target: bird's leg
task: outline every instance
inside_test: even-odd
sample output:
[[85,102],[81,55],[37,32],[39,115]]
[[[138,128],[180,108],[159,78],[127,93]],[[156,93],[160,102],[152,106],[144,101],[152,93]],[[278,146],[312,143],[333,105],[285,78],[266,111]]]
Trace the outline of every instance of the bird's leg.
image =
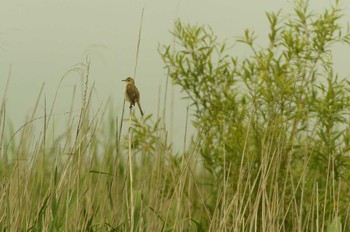
[[129,109],[132,109],[133,105],[132,106],[132,102],[129,107]]

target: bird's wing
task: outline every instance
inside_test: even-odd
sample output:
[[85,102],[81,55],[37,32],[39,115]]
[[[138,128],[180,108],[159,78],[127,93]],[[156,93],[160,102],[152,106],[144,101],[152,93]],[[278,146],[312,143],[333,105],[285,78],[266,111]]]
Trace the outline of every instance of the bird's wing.
[[126,90],[126,92],[132,104],[136,104],[134,103],[137,102],[139,98],[139,92],[135,85],[127,85]]

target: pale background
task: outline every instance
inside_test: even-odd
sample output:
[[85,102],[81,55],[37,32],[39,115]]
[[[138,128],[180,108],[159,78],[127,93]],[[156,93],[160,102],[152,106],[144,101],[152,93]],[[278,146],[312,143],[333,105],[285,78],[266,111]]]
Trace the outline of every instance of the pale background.
[[[91,63],[90,83],[96,82],[93,96],[96,109],[110,97],[117,116],[121,114],[124,86],[121,80],[134,73],[136,48],[142,8],[144,7],[144,16],[137,75],[137,83],[142,96],[142,104],[146,114],[156,114],[160,87],[162,92],[161,98],[163,99],[166,75],[158,50],[159,44],[172,44],[172,37],[169,32],[173,27],[175,19],[179,18],[183,21],[195,24],[209,24],[221,40],[226,40],[232,43],[235,37],[243,34],[245,28],[253,29],[260,38],[261,45],[264,46],[269,26],[265,11],[277,11],[290,12],[293,1],[273,0],[148,0],[141,1],[131,0],[74,0],[13,0],[9,1],[2,0],[0,6],[0,95],[2,99],[9,70],[12,65],[12,73],[6,100],[8,119],[13,121],[15,129],[26,123],[26,116],[31,113],[42,84],[46,83],[43,93],[49,106],[52,102],[54,93],[62,76],[72,65],[84,61],[86,54],[90,53]],[[174,110],[175,114],[172,135],[177,146],[181,146],[185,127],[185,112],[187,101],[182,99],[179,90],[175,88],[174,101]],[[77,75],[72,75],[63,82],[54,113],[65,113],[68,109],[73,86],[81,83]],[[349,77],[349,61],[350,47],[336,47],[334,59],[336,70],[345,78]],[[311,8],[317,11],[329,6],[334,1],[311,0]],[[342,4],[345,14],[344,21],[350,21],[349,3],[344,0]],[[42,100],[38,110],[44,112]]]

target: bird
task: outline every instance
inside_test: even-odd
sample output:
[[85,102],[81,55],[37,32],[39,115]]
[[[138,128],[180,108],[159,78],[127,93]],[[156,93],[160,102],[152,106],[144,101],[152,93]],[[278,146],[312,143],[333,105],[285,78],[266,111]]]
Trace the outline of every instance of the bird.
[[141,114],[143,116],[144,114],[141,107],[140,100],[140,94],[135,84],[135,82],[133,78],[132,77],[128,77],[124,80],[121,81],[127,82],[126,83],[125,96],[125,100],[126,100],[131,103],[129,108],[132,109],[133,106],[135,106],[135,102],[138,106]]

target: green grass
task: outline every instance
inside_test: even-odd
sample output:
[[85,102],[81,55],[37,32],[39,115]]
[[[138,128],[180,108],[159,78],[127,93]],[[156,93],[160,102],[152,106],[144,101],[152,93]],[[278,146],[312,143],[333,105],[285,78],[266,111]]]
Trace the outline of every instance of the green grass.
[[[197,195],[197,191],[194,187],[193,177],[188,170],[195,170],[197,166],[193,159],[199,155],[193,151],[194,156],[173,156],[169,141],[166,138],[166,132],[160,128],[159,122],[152,125],[150,115],[139,122],[134,119],[132,126],[144,130],[143,135],[128,137],[128,130],[122,131],[121,144],[119,140],[117,122],[112,115],[101,112],[93,115],[89,104],[91,92],[88,86],[88,76],[86,76],[86,88],[83,92],[81,109],[78,117],[72,111],[69,115],[61,116],[67,120],[62,135],[53,136],[56,125],[52,115],[48,112],[41,116],[36,107],[27,122],[15,132],[11,131],[7,123],[5,103],[1,112],[2,125],[1,130],[3,136],[1,138],[2,150],[0,162],[1,166],[0,227],[1,231],[45,231],[49,230],[70,231],[81,230],[123,231],[132,229],[152,231],[169,230],[181,230],[190,226],[200,228],[203,222],[199,221],[200,217],[191,212],[192,194]],[[132,151],[131,166],[128,157],[128,151]],[[38,98],[37,103],[43,103],[46,99]],[[134,180],[131,187],[130,177]],[[134,146],[143,147],[135,150]],[[84,67],[88,70],[89,64]]]
[[[36,106],[27,123],[16,132],[11,131],[7,124],[6,111],[4,101],[1,113],[1,136],[0,221],[0,230],[6,231],[188,231],[342,231],[336,228],[349,228],[348,221],[349,206],[345,206],[346,212],[341,211],[343,201],[339,193],[349,188],[347,184],[334,176],[334,160],[329,159],[325,171],[327,179],[326,183],[318,182],[308,183],[307,179],[310,153],[305,153],[305,159],[300,160],[299,170],[294,170],[295,166],[290,160],[283,157],[292,155],[293,149],[285,154],[283,138],[279,141],[267,140],[261,151],[261,162],[257,164],[248,155],[248,150],[243,151],[237,176],[231,176],[234,171],[228,155],[223,154],[221,175],[214,175],[204,167],[204,160],[200,153],[204,135],[193,138],[191,145],[180,154],[174,154],[167,133],[163,128],[164,123],[160,120],[153,121],[151,114],[141,119],[138,114],[131,113],[132,119],[123,120],[124,128],[132,127],[132,130],[123,130],[119,140],[120,124],[113,115],[108,114],[108,108],[93,115],[89,102],[92,95],[87,73],[81,98],[82,102],[78,117],[72,113],[65,115],[66,120],[64,132],[59,136],[54,136],[55,122],[50,113],[39,114]],[[251,139],[249,136],[253,126],[250,122],[243,139],[247,145]],[[322,193],[319,189],[330,189],[332,194]],[[278,175],[282,166],[286,167],[283,175]],[[39,93],[38,104],[45,102]],[[300,171],[301,175],[296,179],[295,171]],[[274,138],[281,138],[281,134],[275,134]],[[88,72],[89,63],[84,66]],[[49,106],[45,111],[52,112]],[[183,131],[185,140],[187,131]]]
[[[167,84],[170,79],[183,90],[188,98],[189,106],[183,117],[186,121],[183,137],[184,146],[181,152],[174,152],[164,117],[149,115],[142,117],[132,111],[114,114],[110,103],[100,106],[91,105],[94,86],[89,83],[90,60],[74,66],[64,74],[57,88],[53,102],[47,102],[42,88],[31,113],[21,127],[13,129],[6,112],[6,87],[0,111],[0,231],[260,231],[349,231],[350,227],[350,170],[350,105],[349,82],[338,77],[332,65],[332,47],[334,43],[350,44],[350,31],[344,32],[338,21],[342,15],[337,2],[334,7],[319,14],[309,12],[307,2],[296,0],[294,13],[285,17],[272,13],[266,14],[270,25],[269,44],[266,48],[256,45],[254,32],[248,30],[237,40],[251,48],[251,54],[243,58],[232,57],[225,43],[220,43],[209,27],[186,25],[176,21],[173,33],[176,46],[160,46],[160,53],[168,71]],[[62,83],[71,71],[81,75],[81,97],[73,89],[69,112],[63,115],[54,114]],[[159,112],[169,112],[167,90],[162,103],[158,103]],[[191,120],[197,131],[196,135],[188,136],[187,127]],[[79,99],[78,112],[74,110]]]

